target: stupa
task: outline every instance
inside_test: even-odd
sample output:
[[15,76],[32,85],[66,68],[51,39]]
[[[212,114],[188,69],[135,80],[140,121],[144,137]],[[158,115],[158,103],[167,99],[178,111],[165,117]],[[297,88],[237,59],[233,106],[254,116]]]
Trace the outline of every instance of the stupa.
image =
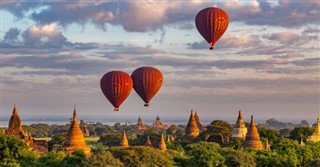
[[84,136],[77,121],[76,116],[76,110],[74,106],[74,110],[72,122],[67,135],[66,140],[63,146],[63,150],[64,150],[66,154],[70,154],[76,150],[83,150],[87,156],[90,155],[90,150],[89,146],[88,148],[84,139]]
[[145,146],[152,147],[153,147],[153,146],[150,139],[149,140],[149,136],[148,136],[146,141]]
[[202,131],[206,130],[204,126],[200,123],[200,119],[199,118],[197,110],[194,115],[198,129],[200,130],[198,131]]
[[39,154],[42,155],[42,154],[46,154],[48,151],[48,145],[46,140],[34,140],[31,135],[27,132],[23,130],[22,125],[22,123],[19,116],[18,111],[16,104],[17,103],[14,103],[14,107],[11,118],[10,118],[9,122],[8,129],[5,130],[5,134],[8,135],[13,135],[22,140],[33,150]]
[[125,131],[123,131],[123,133],[120,143],[120,145],[118,146],[123,147],[129,147],[128,141]]
[[317,123],[315,129],[315,130],[312,136],[308,137],[307,141],[317,142],[320,141],[320,112],[319,115],[317,119]]
[[136,128],[141,131],[143,131],[147,129],[147,128],[144,124],[140,116],[139,115],[138,121],[136,125]]
[[243,144],[243,148],[252,148],[258,150],[264,149],[263,148],[263,146],[261,141],[260,140],[259,134],[255,124],[254,122],[254,118],[252,114],[251,118],[251,122],[249,127],[248,132],[246,135],[246,136],[245,140]]
[[185,138],[191,140],[195,138],[199,135],[199,130],[197,125],[196,120],[194,116],[193,110],[191,110],[191,114],[186,128],[185,131]]
[[163,137],[163,134],[161,134],[161,136],[159,144],[159,150],[164,151],[166,151],[167,150],[165,141]]
[[169,127],[169,126],[162,123],[159,116],[158,117],[157,115],[156,120],[153,124],[153,127],[159,128],[167,130]]
[[242,117],[242,113],[240,109],[237,121],[233,128],[232,134],[232,138],[235,139],[240,139],[245,140],[245,138],[247,133],[247,129]]

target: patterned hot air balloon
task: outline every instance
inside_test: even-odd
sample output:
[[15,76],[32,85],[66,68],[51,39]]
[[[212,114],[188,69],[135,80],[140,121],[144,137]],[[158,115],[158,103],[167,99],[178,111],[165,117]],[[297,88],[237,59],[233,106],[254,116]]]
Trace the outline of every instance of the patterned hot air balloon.
[[114,107],[114,111],[119,111],[119,107],[128,96],[132,90],[133,84],[132,78],[126,73],[121,71],[113,71],[106,73],[101,79],[100,84],[102,92]]
[[227,13],[221,9],[214,7],[210,7],[202,10],[196,15],[195,19],[195,23],[197,28],[199,32],[206,41],[211,45],[210,49],[212,50],[214,47],[214,45],[224,33],[228,27],[229,21]]
[[131,76],[133,80],[134,84],[134,89],[137,93],[143,100],[145,102],[144,106],[149,106],[149,103],[150,101],[158,91],[161,87],[163,81],[163,77],[160,71],[157,69],[153,67],[140,67],[133,72]]

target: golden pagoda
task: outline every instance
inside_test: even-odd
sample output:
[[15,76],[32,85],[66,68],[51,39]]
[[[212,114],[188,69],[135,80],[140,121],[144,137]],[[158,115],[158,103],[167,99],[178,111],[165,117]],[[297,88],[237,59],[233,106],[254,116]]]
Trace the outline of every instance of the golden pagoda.
[[242,113],[240,109],[237,121],[233,128],[232,134],[232,138],[237,139],[237,138],[240,139],[244,140],[246,136],[247,132],[247,129],[242,117]]
[[249,127],[248,132],[246,135],[246,136],[245,140],[243,144],[243,148],[252,148],[258,150],[264,149],[263,148],[263,146],[261,141],[260,140],[259,134],[255,124],[254,122],[254,118],[252,114],[251,118],[251,122]]
[[146,130],[147,128],[144,124],[140,116],[139,115],[138,122],[136,125],[136,128],[139,130]]
[[66,154],[70,154],[76,150],[82,150],[84,151],[86,155],[90,155],[90,150],[89,146],[88,148],[84,139],[84,136],[77,121],[76,116],[76,110],[74,106],[74,110],[72,122],[67,135],[66,140],[63,146],[63,150],[64,150]]
[[161,134],[161,136],[159,144],[159,150],[164,151],[166,151],[167,150],[165,141],[163,137],[163,134]]
[[194,139],[195,138],[199,135],[199,130],[194,116],[193,111],[194,110],[191,110],[191,114],[186,128],[185,131],[185,138],[189,139],[190,140]]
[[200,130],[198,131],[203,131],[205,128],[203,126],[200,122],[200,121],[197,111],[196,111],[194,115],[198,129]]
[[10,119],[8,127],[6,134],[10,134],[17,135],[21,133],[25,133],[24,132],[22,128],[22,123],[18,114],[18,109],[17,111],[16,103],[14,103],[14,107],[11,118]]
[[150,139],[149,140],[149,136],[148,136],[146,141],[145,146],[152,147],[153,147],[153,146]]
[[120,143],[120,145],[118,146],[123,147],[129,147],[128,141],[125,131],[123,131],[123,133]]
[[315,129],[315,130],[312,136],[308,137],[307,141],[311,141],[316,142],[320,141],[320,112],[319,115],[317,119],[317,123]]
[[153,124],[153,127],[159,128],[167,130],[169,127],[169,126],[162,123],[159,116],[157,114],[156,120]]

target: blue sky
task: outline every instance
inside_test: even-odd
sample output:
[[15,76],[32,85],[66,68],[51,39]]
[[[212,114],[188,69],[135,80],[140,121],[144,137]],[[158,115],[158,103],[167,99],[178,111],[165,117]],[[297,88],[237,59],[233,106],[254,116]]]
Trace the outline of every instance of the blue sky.
[[[26,2],[3,0],[1,4],[1,109],[2,115],[10,115],[15,101],[22,115],[69,115],[75,103],[80,115],[138,115],[189,116],[191,108],[197,110],[201,116],[210,117],[236,117],[239,109],[243,110],[243,115],[249,118],[251,114],[261,118],[286,118],[309,119],[316,116],[320,109],[320,76],[320,51],[319,46],[320,4],[317,0],[303,1],[241,1],[233,0],[216,2],[212,1],[97,1],[90,3],[86,1],[38,1]],[[162,71],[164,78],[163,86],[147,108],[143,107],[143,102],[133,90],[121,107],[119,113],[114,113],[112,106],[103,95],[100,89],[99,82],[104,73],[114,70],[121,70],[130,74],[137,68],[143,66],[153,66]],[[209,6],[216,6],[228,12],[230,23],[227,31],[218,42],[214,51],[210,51],[208,45],[195,28],[194,18],[198,11]]]

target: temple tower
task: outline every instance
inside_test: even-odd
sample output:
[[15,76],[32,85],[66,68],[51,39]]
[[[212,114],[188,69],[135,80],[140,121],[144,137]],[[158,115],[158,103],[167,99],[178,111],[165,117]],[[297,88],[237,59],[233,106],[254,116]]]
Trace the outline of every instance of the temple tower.
[[144,124],[141,117],[139,115],[138,121],[136,125],[136,128],[139,130],[146,130],[147,128]]
[[76,110],[74,106],[74,110],[72,122],[67,135],[66,140],[63,146],[63,150],[64,150],[66,154],[70,154],[76,150],[83,150],[87,156],[88,155],[90,154],[90,150],[89,146],[88,148],[84,139],[84,136],[77,121],[76,116]]
[[153,127],[159,128],[167,130],[169,127],[169,126],[162,123],[159,116],[157,114],[156,120],[153,124]]
[[263,149],[263,146],[261,141],[260,140],[259,134],[255,124],[253,114],[251,117],[251,122],[249,127],[248,132],[246,135],[246,136],[245,140],[243,144],[243,148],[252,148],[258,150]]
[[20,118],[18,114],[18,109],[17,111],[16,103],[14,103],[14,107],[11,118],[10,119],[8,127],[8,133],[10,130],[11,134],[18,134],[23,133],[22,124]]
[[242,113],[240,109],[237,121],[233,128],[232,134],[232,138],[236,139],[240,139],[244,140],[246,136],[247,132],[247,129],[242,117]]
[[197,125],[196,120],[193,113],[193,110],[191,110],[191,114],[186,128],[185,131],[185,138],[189,139],[190,140],[194,139],[195,138],[199,135],[199,130]]
[[197,112],[197,110],[194,115],[198,129],[200,130],[198,131],[202,131],[203,129],[203,127],[201,123],[200,124],[200,120]]
[[149,136],[148,136],[146,141],[145,146],[152,147],[153,147],[153,146],[150,139],[149,140]]
[[120,143],[120,145],[118,146],[123,147],[129,147],[128,141],[125,131],[123,131],[123,133]]
[[161,136],[159,144],[159,150],[164,151],[166,151],[167,150],[165,141],[163,137],[163,134],[161,134]]
[[320,112],[319,115],[317,119],[317,123],[315,129],[315,130],[312,136],[308,137],[307,141],[311,141],[316,142],[320,141]]

